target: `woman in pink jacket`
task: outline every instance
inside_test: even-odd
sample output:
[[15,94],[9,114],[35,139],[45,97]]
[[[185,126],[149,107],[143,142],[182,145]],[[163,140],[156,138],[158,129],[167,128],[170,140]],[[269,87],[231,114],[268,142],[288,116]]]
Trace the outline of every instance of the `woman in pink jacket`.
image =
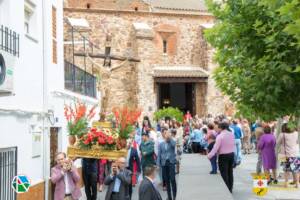
[[232,193],[233,187],[233,183],[234,179],[233,176],[234,154],[235,149],[234,136],[233,132],[231,132],[229,128],[229,124],[226,122],[222,122],[218,124],[219,131],[220,129],[220,134],[217,136],[215,144],[213,148],[208,155],[209,160],[210,159],[216,155],[218,155],[218,166],[222,177],[230,192]]

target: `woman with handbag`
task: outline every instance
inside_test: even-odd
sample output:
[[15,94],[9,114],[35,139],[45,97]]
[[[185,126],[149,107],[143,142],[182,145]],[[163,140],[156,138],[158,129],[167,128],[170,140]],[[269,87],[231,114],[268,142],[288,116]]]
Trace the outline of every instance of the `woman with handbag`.
[[298,189],[299,185],[299,180],[300,164],[299,151],[299,147],[298,132],[294,129],[289,127],[288,123],[284,123],[282,127],[282,132],[279,136],[277,140],[278,145],[280,145],[280,148],[279,157],[281,161],[281,164],[285,173],[285,187],[288,187],[288,181],[289,173],[291,172],[293,176],[293,182]]

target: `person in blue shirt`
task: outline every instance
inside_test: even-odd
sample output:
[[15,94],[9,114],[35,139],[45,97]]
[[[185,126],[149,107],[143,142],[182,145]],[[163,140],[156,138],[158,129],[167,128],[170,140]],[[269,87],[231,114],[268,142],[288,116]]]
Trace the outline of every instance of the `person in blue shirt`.
[[243,137],[243,133],[241,127],[239,125],[237,120],[236,119],[232,121],[232,126],[231,124],[230,128],[234,134],[235,138],[235,154],[234,152],[235,158],[235,165],[239,165],[241,163],[242,157],[242,150],[241,152],[242,145],[241,140]]
[[195,123],[194,128],[191,134],[192,147],[193,153],[200,153],[201,149],[202,149],[201,144],[202,140],[203,142],[204,136],[201,130],[200,129],[200,125]]
[[142,141],[142,137],[141,134],[142,132],[139,126],[139,124],[140,123],[136,122],[135,129],[135,137],[134,135],[135,138],[134,139],[137,144],[140,145]]

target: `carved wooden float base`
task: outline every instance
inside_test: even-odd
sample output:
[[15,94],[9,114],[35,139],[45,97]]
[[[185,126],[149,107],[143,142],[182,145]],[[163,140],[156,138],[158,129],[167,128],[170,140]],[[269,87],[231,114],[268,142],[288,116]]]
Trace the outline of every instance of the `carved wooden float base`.
[[75,146],[69,146],[67,150],[67,153],[68,157],[72,159],[77,158],[91,158],[100,159],[115,160],[121,157],[127,157],[127,149],[115,150],[96,149],[92,149],[88,150],[81,149]]

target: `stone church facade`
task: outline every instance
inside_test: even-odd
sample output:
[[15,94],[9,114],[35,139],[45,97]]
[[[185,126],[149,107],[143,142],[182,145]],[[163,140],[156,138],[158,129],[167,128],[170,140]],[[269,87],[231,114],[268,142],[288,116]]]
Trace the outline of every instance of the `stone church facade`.
[[[201,116],[209,114],[215,115],[227,112],[228,102],[216,88],[211,75],[216,66],[212,59],[213,51],[207,44],[203,35],[204,29],[212,26],[215,19],[207,10],[202,0],[154,0],[150,1],[136,0],[131,1],[127,0],[66,0],[64,11],[64,18],[86,19],[90,28],[85,34],[97,47],[96,53],[105,53],[105,41],[107,34],[111,35],[111,54],[140,59],[140,62],[118,61],[113,60],[111,66],[122,65],[108,76],[100,74],[101,84],[105,84],[110,90],[110,97],[108,103],[108,108],[126,104],[141,107],[144,115],[152,115],[154,111],[162,107],[173,106],[178,107],[184,111],[189,110],[194,114]],[[75,57],[75,64],[80,66],[83,62],[81,58]],[[91,63],[87,69],[92,73],[98,73],[97,69],[91,69]],[[93,59],[102,66],[103,59]],[[65,27],[65,35],[70,34],[70,29]],[[65,58],[69,57],[66,53],[69,50],[65,48]]]

